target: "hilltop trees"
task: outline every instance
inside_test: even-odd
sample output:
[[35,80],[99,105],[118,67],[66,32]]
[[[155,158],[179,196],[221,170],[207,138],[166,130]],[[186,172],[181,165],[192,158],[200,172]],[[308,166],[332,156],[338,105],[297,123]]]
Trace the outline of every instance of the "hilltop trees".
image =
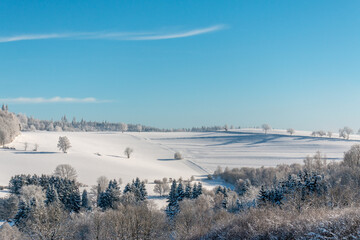
[[343,138],[348,140],[350,136],[351,133],[352,135],[353,131],[351,128],[345,126],[344,128],[340,129],[339,130],[339,137],[343,137]]
[[291,135],[292,135],[296,132],[295,131],[293,128],[289,128],[288,130],[287,128],[287,132]]
[[57,146],[62,152],[63,150],[63,153],[67,153],[67,150],[72,147],[71,146],[69,139],[66,136],[62,137],[60,135]]
[[268,131],[271,130],[271,126],[268,124],[264,124],[263,123],[262,128],[265,133],[266,135]]

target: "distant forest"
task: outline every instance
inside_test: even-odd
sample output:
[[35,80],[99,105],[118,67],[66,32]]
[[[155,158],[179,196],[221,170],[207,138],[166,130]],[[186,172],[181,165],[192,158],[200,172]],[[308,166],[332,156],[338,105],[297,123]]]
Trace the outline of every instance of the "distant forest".
[[33,131],[37,130],[48,131],[83,131],[87,132],[96,131],[115,131],[124,132],[128,131],[133,132],[200,132],[215,131],[220,130],[225,128],[221,126],[205,127],[206,126],[200,127],[186,128],[170,129],[158,128],[139,124],[114,123],[103,121],[104,122],[88,121],[82,119],[78,122],[75,117],[71,121],[64,115],[60,120],[56,121],[50,120],[42,120],[36,119],[32,117],[28,117],[24,114],[19,113],[17,116],[20,122],[22,131]]

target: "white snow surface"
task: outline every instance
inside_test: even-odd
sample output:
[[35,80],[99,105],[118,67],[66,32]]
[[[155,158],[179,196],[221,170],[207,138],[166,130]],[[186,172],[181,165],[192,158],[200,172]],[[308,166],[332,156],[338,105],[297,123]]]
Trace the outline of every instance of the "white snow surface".
[[[8,145],[17,149],[11,150],[0,149],[0,185],[7,185],[12,175],[19,174],[51,174],[58,164],[70,164],[78,171],[78,181],[88,185],[95,185],[97,177],[104,175],[111,179],[122,179],[124,183],[130,182],[133,178],[137,177],[151,181],[165,177],[170,178],[180,178],[187,179],[194,175],[198,178],[214,171],[217,166],[240,167],[248,166],[252,167],[273,166],[283,163],[302,163],[305,157],[319,151],[326,154],[329,160],[341,160],[344,152],[354,144],[359,142],[359,136],[351,136],[350,140],[339,139],[335,133],[333,138],[310,137],[311,132],[297,131],[292,137],[283,130],[274,130],[265,135],[260,129],[243,129],[237,130],[198,133],[194,132],[143,132],[139,133],[95,132],[24,132]],[[57,143],[59,136],[68,136],[72,146],[66,155],[57,149]],[[130,159],[125,158],[123,151],[127,147],[133,148],[134,152]],[[176,151],[182,152],[184,160],[174,160],[173,156]],[[37,152],[31,151],[36,143],[40,146]],[[29,144],[28,150],[24,151],[24,142]]]

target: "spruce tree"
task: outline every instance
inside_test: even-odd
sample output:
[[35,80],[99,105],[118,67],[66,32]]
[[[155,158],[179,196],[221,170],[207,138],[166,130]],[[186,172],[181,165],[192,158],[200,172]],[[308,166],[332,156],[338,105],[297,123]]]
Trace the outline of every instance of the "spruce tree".
[[89,209],[89,202],[88,195],[86,189],[84,189],[82,195],[81,203],[81,207],[87,210]]
[[186,185],[184,197],[190,199],[192,195],[192,191],[191,186],[189,181]]
[[177,191],[177,185],[176,180],[173,180],[169,194],[167,202],[168,202],[168,205],[166,211],[167,215],[171,218],[172,218],[178,213],[179,209]]
[[182,184],[180,181],[177,188],[177,197],[178,201],[182,201],[184,199],[185,195],[184,189]]

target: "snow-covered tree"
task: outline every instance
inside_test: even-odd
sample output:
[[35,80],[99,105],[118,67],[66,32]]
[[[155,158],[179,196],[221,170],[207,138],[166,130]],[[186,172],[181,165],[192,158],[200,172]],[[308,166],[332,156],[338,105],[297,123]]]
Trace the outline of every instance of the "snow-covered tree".
[[63,153],[67,153],[67,150],[72,147],[71,146],[69,139],[65,136],[61,137],[60,135],[57,146],[62,152],[63,150]]
[[287,132],[291,135],[292,135],[296,132],[295,131],[293,128],[289,128],[288,130],[287,128]]
[[126,132],[128,129],[128,125],[125,123],[121,123],[121,130],[122,132]]
[[351,133],[352,135],[353,131],[351,128],[345,126],[344,128],[340,129],[339,130],[339,137],[343,137],[345,139],[349,139]]
[[265,133],[266,135],[268,131],[271,130],[271,126],[268,124],[264,124],[263,123],[262,128]]

